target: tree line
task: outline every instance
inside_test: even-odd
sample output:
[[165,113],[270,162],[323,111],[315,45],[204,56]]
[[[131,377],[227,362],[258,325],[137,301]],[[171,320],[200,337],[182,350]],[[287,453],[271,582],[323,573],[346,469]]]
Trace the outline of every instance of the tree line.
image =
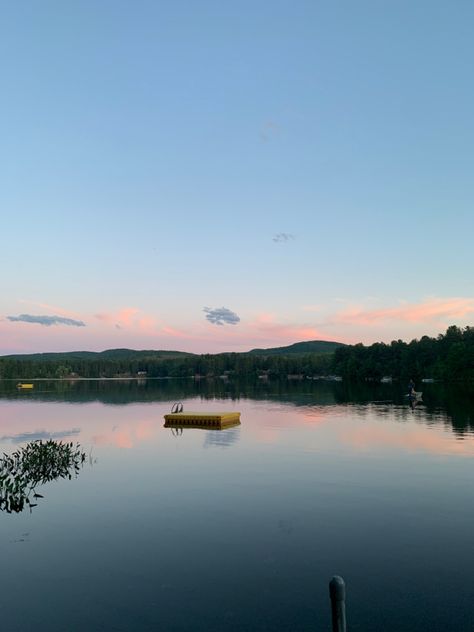
[[242,376],[285,376],[295,374],[303,376],[327,373],[330,369],[332,353],[312,353],[290,356],[277,355],[273,356],[265,356],[237,353],[223,353],[221,354],[208,354],[168,358],[157,357],[152,355],[141,358],[99,359],[66,359],[62,357],[60,361],[48,359],[42,360],[33,360],[16,358],[0,358],[0,378],[7,379],[61,378],[76,377],[86,378],[139,377],[161,378],[172,377],[212,377],[237,375]]
[[334,351],[332,370],[347,379],[377,380],[387,376],[418,381],[424,378],[449,381],[469,381],[474,379],[474,327],[460,328],[452,325],[446,332],[435,337],[424,336],[419,340],[413,340],[409,343],[398,340],[389,344],[377,343],[367,346],[360,344],[341,347]]
[[30,359],[26,356],[0,357],[0,378],[7,379],[59,378],[78,377],[84,378],[141,377],[188,377],[192,376],[211,377],[223,376],[270,377],[339,375],[348,380],[379,380],[384,376],[403,379],[416,379],[428,378],[453,381],[474,379],[474,327],[460,328],[452,325],[445,333],[433,338],[426,336],[408,343],[401,340],[384,343],[347,345],[339,347],[332,353],[311,353],[270,355],[249,353],[229,353],[166,357],[150,354],[139,357],[135,355],[112,358],[85,358],[62,355],[60,360],[48,359]]

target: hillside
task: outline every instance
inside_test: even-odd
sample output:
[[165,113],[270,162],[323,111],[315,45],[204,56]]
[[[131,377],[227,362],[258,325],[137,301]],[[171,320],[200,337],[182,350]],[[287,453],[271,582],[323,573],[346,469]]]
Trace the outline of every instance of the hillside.
[[253,349],[247,353],[255,355],[289,355],[313,353],[333,353],[338,347],[347,346],[342,343],[330,341],[317,341],[298,342],[288,346],[263,349]]
[[[136,350],[123,348],[125,349],[111,349],[100,352],[82,351],[23,354],[0,356],[0,359],[20,361],[41,362],[61,362],[110,360],[114,361],[176,359],[187,357],[196,357],[200,354],[171,350]],[[248,352],[242,352],[238,355],[259,355],[263,356],[303,354],[312,353],[333,353],[335,349],[346,345],[342,343],[328,341],[308,341],[295,343],[290,346],[261,349],[253,349]],[[221,354],[205,354],[209,355],[223,355]]]
[[194,356],[195,354],[179,351],[157,350],[111,349],[100,352],[82,351],[51,353],[20,354],[14,355],[0,356],[1,359],[20,361],[45,362],[65,362],[91,360],[91,361],[104,360],[131,360],[154,359],[170,359],[188,357]]
[[80,351],[65,353],[42,353],[4,356],[0,358],[0,378],[19,379],[79,377],[86,378],[134,377],[132,376],[162,377],[219,376],[232,374],[258,376],[263,371],[267,375],[306,374],[310,375],[328,372],[334,350],[341,348],[341,343],[318,341],[296,343],[291,346],[257,350],[241,353],[195,354],[177,351],[117,349],[111,349],[100,352]]

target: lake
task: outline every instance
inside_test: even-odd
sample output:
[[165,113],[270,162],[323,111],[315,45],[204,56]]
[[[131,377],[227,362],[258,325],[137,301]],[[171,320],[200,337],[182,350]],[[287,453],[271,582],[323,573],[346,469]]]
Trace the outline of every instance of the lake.
[[[330,629],[329,581],[334,574],[343,575],[347,586],[348,630],[366,632],[472,630],[474,626],[474,471],[474,391],[435,384],[418,385],[424,401],[411,410],[399,385],[351,385],[315,381],[235,384],[230,381],[143,380],[139,381],[36,382],[32,392],[17,391],[13,382],[0,382],[0,449],[9,454],[35,437],[78,442],[88,455],[77,477],[48,483],[38,489],[42,496],[31,511],[0,514],[0,628],[5,631],[80,631],[326,631]],[[163,416],[175,401],[182,401],[186,410],[241,411],[241,425],[222,430],[164,428]]]

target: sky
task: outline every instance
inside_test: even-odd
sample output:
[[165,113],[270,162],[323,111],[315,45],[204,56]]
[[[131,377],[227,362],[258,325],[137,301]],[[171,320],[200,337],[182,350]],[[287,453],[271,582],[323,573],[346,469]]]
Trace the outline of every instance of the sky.
[[473,3],[466,1],[411,0],[340,2],[312,0],[227,2],[179,0],[50,0],[0,1],[0,354],[121,348],[172,349],[195,352],[243,351],[316,339],[366,343],[435,336],[451,325],[468,326],[474,322],[473,175],[474,160]]

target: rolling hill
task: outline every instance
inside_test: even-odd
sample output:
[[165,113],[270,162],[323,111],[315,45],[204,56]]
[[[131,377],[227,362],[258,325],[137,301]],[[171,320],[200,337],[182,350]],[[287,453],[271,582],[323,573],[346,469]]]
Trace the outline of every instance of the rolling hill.
[[288,346],[263,349],[253,349],[247,353],[254,355],[289,355],[313,353],[321,354],[322,353],[333,353],[337,347],[345,346],[344,343],[329,341],[316,341],[299,342]]
[[170,359],[188,357],[194,356],[195,354],[179,351],[157,350],[111,349],[100,352],[83,351],[42,353],[28,354],[21,354],[2,356],[0,358],[4,359],[15,360],[57,362],[69,361],[98,360],[140,360],[145,358],[150,359]]
[[[198,354],[172,350],[136,350],[123,348],[105,350],[101,352],[83,351],[20,354],[0,356],[0,359],[22,361],[42,362],[95,361],[99,360],[108,361],[152,360],[181,359],[187,357],[198,357]],[[330,341],[316,341],[297,342],[289,346],[261,349],[257,348],[246,352],[242,352],[237,355],[267,356],[284,355],[291,356],[305,354],[325,354],[332,353],[337,347],[346,346],[342,343]],[[205,354],[208,355],[224,355],[220,354]]]

